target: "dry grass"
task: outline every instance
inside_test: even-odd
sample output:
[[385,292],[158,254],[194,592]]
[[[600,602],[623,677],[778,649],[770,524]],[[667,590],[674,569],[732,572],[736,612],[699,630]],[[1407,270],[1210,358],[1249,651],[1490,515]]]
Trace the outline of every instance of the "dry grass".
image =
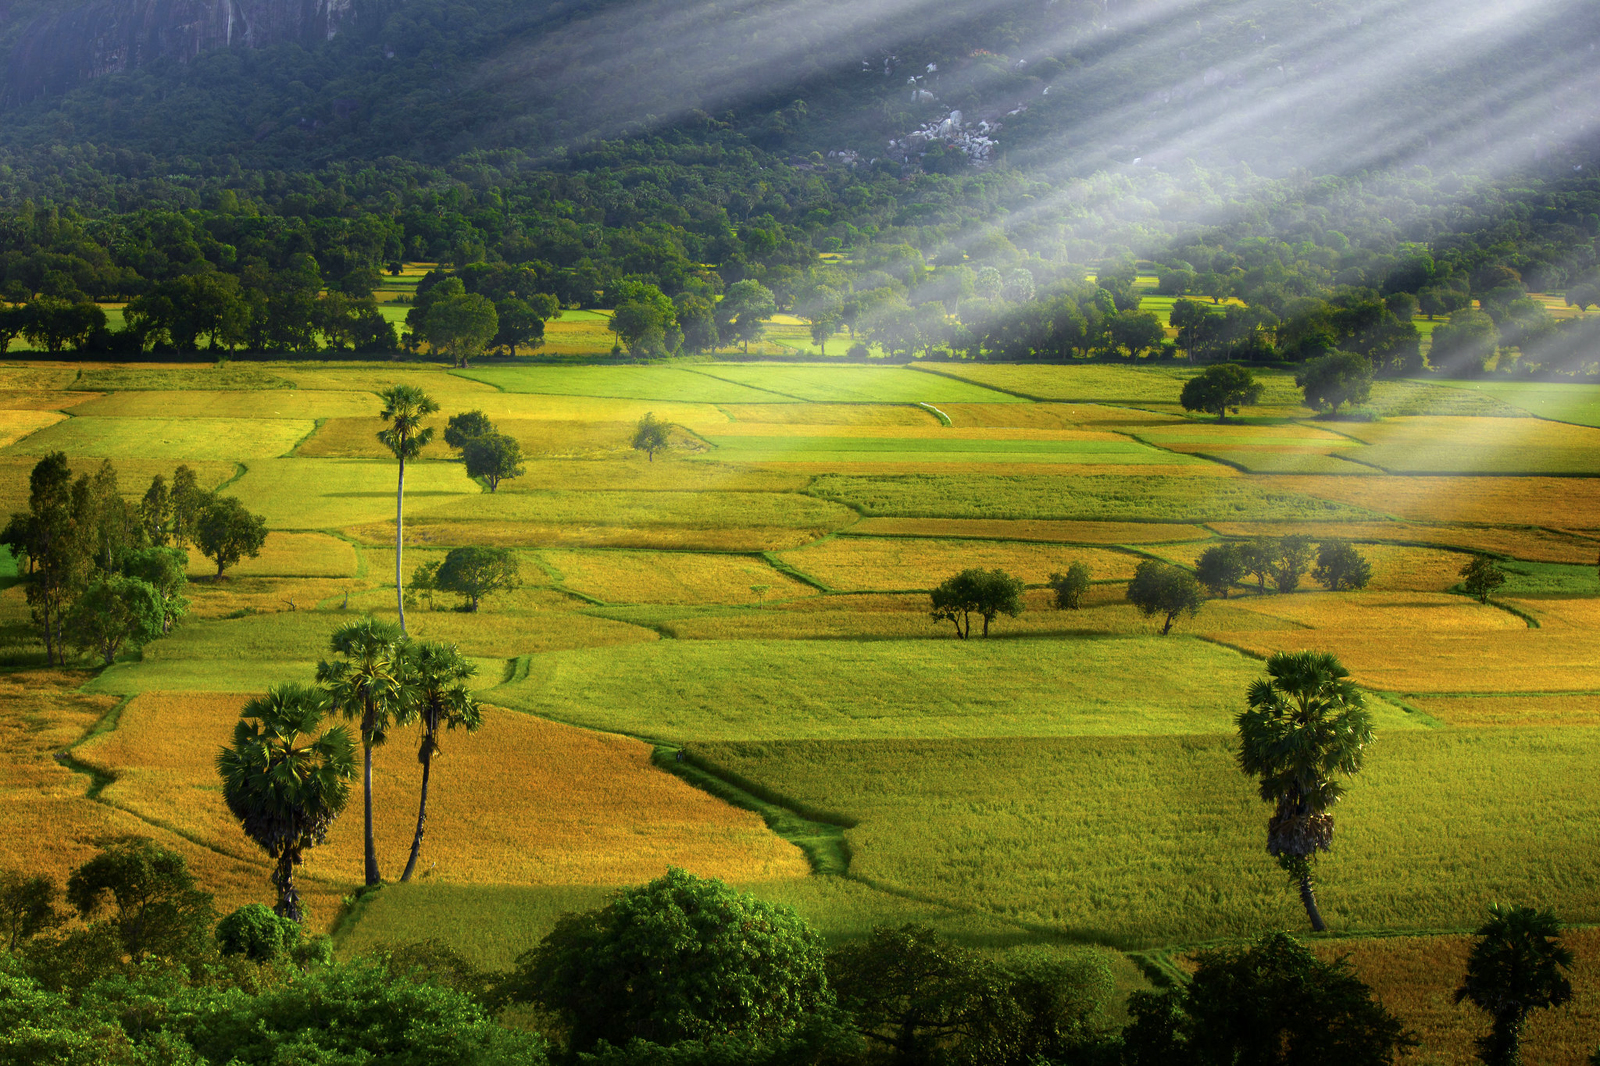
[[202,619],[229,618],[241,612],[268,613],[313,610],[319,605],[337,606],[347,593],[354,597],[367,583],[351,578],[290,578],[231,576],[220,582],[213,580],[214,566],[203,562],[200,568],[207,576],[194,578],[184,592],[191,602],[190,615]]
[[1594,563],[1600,544],[1590,538],[1536,528],[1506,528],[1454,525],[1430,525],[1407,522],[1366,523],[1310,523],[1220,522],[1210,524],[1216,532],[1229,537],[1276,536],[1297,533],[1320,539],[1325,537],[1355,540],[1424,543],[1474,550],[1486,550],[1533,561],[1582,564]]
[[960,570],[972,567],[1004,569],[1031,584],[1042,584],[1052,572],[1063,572],[1076,560],[1088,564],[1094,580],[1129,580],[1140,559],[1135,555],[1103,548],[1057,547],[1018,542],[841,536],[782,555],[784,561],[833,588],[848,590],[889,589],[928,589]]
[[826,461],[786,460],[765,460],[773,465],[767,468],[808,476],[834,474],[842,476],[889,477],[908,475],[948,476],[1035,477],[1046,476],[1080,478],[1110,477],[1131,478],[1178,478],[1214,481],[1241,476],[1229,467],[1172,455],[1170,465],[1159,462],[1164,453],[1153,450],[1151,463],[1050,462],[960,461],[897,461],[863,462],[832,459]]
[[1600,479],[1541,477],[1366,477],[1344,478],[1286,476],[1249,479],[1260,486],[1300,493],[1421,522],[1523,525],[1533,523],[1556,529],[1600,529]]
[[1099,442],[1127,444],[1127,438],[1117,434],[1080,428],[998,427],[953,428],[930,424],[908,425],[862,424],[737,423],[693,428],[712,440],[752,438],[929,441],[944,449],[960,451],[962,441],[984,441]]
[[[278,529],[326,529],[393,518],[398,465],[393,461],[334,459],[271,458],[249,461],[247,472],[228,488],[252,511],[264,515],[270,527]],[[406,505],[408,518],[446,501],[475,500],[483,493],[479,486],[467,478],[460,463],[420,462],[406,466]]]
[[31,363],[24,366],[0,366],[0,390],[63,390],[69,388],[78,378],[80,370],[79,364],[65,364]]
[[48,410],[0,409],[0,447],[7,447],[37,431],[65,420],[67,416],[57,411]]
[[1453,697],[1441,696],[1408,697],[1407,702],[1427,714],[1455,727],[1600,726],[1600,694],[1542,694],[1541,695]]
[[763,560],[745,555],[652,551],[546,551],[542,557],[561,586],[609,603],[713,604],[747,604],[815,595],[817,590],[772,568]]
[[[1477,1062],[1471,1041],[1487,1031],[1486,1016],[1467,1005],[1454,1004],[1453,995],[1463,973],[1472,938],[1460,934],[1329,941],[1312,944],[1313,950],[1326,959],[1346,954],[1362,979],[1372,985],[1378,997],[1414,1031],[1423,1046],[1399,1060],[1403,1063],[1467,1066]],[[1533,1012],[1524,1033],[1523,1050],[1525,1061],[1543,1066],[1579,1066],[1587,1061],[1596,1041],[1595,1031],[1600,1022],[1600,929],[1568,929],[1562,939],[1577,957],[1572,975],[1574,998],[1566,1007]]]
[[1197,525],[1187,524],[1147,523],[956,519],[868,518],[851,527],[852,533],[892,536],[935,536],[982,539],[1023,540],[1075,544],[1150,544],[1212,539],[1209,531]]
[[1506,601],[1527,611],[1538,619],[1542,627],[1556,631],[1577,629],[1592,632],[1600,629],[1600,599],[1591,597],[1579,598],[1555,597],[1505,597]]
[[[769,833],[759,816],[728,806],[651,765],[648,745],[620,736],[591,733],[511,712],[489,709],[479,733],[450,735],[434,765],[428,826],[420,867],[422,877],[457,883],[622,885],[647,880],[673,864],[733,881],[806,876],[810,869],[800,850]],[[173,825],[231,855],[253,858],[255,851],[221,803],[213,759],[236,721],[244,697],[146,693],[128,704],[117,728],[80,746],[79,757],[118,775],[105,798],[148,819]],[[378,754],[375,772],[375,827],[381,864],[390,877],[399,875],[415,826],[418,768],[410,731],[399,731]],[[324,845],[309,854],[307,871],[325,878],[355,877],[361,869],[361,805],[358,791]]]
[[[925,409],[909,405],[863,404],[781,403],[767,404],[721,404],[716,408],[742,427],[752,424],[792,424],[812,426],[866,425],[939,427],[938,419]],[[997,405],[1007,407],[1016,405]]]
[[1346,630],[1282,630],[1270,633],[1237,632],[1217,634],[1217,639],[1264,657],[1278,651],[1316,650],[1336,653],[1358,683],[1380,691],[1416,693],[1514,693],[1600,690],[1600,668],[1588,641],[1573,641],[1569,635],[1552,630],[1498,630],[1490,632],[1431,633],[1419,630],[1390,634],[1370,629]]

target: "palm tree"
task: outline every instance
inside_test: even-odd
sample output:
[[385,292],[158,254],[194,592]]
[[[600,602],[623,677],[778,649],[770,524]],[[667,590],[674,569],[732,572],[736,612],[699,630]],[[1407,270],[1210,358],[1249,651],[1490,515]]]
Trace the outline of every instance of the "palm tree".
[[405,620],[403,604],[402,565],[403,502],[406,460],[417,458],[432,438],[434,429],[421,425],[424,417],[438,411],[440,406],[416,386],[395,385],[379,394],[384,404],[380,416],[389,426],[377,434],[379,440],[391,449],[399,464],[397,492],[396,569],[397,601],[401,634],[405,634]]
[[465,683],[476,673],[476,666],[460,655],[455,645],[438,643],[426,643],[410,647],[406,671],[414,681],[416,707],[422,730],[418,756],[422,771],[418,819],[409,859],[401,878],[402,882],[410,881],[415,869],[425,830],[432,757],[440,752],[439,737],[441,730],[451,730],[460,727],[470,732],[478,729],[482,721],[479,706]]
[[1488,1066],[1517,1066],[1521,1063],[1520,1044],[1522,1030],[1530,1011],[1561,1005],[1572,998],[1572,984],[1562,971],[1574,965],[1574,954],[1560,943],[1561,923],[1551,911],[1490,904],[1490,920],[1476,931],[1479,939],[1471,948],[1463,981],[1454,998],[1458,1004],[1466,1000],[1492,1016],[1491,1033],[1476,1040],[1479,1057]]
[[225,801],[248,835],[277,863],[271,879],[278,895],[275,913],[299,923],[303,916],[293,878],[305,849],[323,843],[330,827],[346,805],[354,772],[352,740],[342,725],[316,735],[329,704],[325,692],[294,683],[271,687],[266,696],[254,698],[243,707],[231,747],[223,747],[216,759]]
[[317,681],[325,686],[334,709],[349,719],[359,719],[363,756],[365,883],[371,887],[381,880],[376,857],[373,829],[372,749],[384,742],[391,727],[407,723],[415,712],[404,669],[403,654],[403,635],[397,626],[368,617],[339,627],[330,638],[331,651],[344,657],[343,661],[319,661],[316,672]]
[[1311,880],[1311,863],[1317,851],[1330,851],[1335,824],[1329,811],[1345,791],[1335,776],[1351,776],[1360,770],[1365,749],[1373,740],[1373,728],[1360,691],[1348,679],[1348,672],[1333,654],[1306,651],[1274,654],[1267,663],[1268,678],[1253,682],[1247,697],[1248,709],[1237,717],[1240,741],[1238,763],[1243,773],[1259,777],[1261,799],[1276,805],[1268,827],[1267,849],[1299,885],[1301,898],[1315,932],[1326,928],[1318,910]]

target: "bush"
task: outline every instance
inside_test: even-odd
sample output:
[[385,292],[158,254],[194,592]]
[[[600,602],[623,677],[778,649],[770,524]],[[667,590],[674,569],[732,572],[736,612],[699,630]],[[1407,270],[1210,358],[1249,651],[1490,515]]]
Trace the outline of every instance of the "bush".
[[1091,578],[1090,570],[1086,564],[1080,561],[1074,561],[1065,574],[1055,573],[1050,574],[1049,586],[1055,591],[1056,605],[1059,609],[1076,610],[1081,607],[1082,599],[1089,587]]
[[267,962],[282,958],[297,945],[301,937],[301,928],[296,922],[279,916],[263,904],[253,903],[241,907],[222,918],[216,929],[216,938],[223,956],[241,955],[252,961]]

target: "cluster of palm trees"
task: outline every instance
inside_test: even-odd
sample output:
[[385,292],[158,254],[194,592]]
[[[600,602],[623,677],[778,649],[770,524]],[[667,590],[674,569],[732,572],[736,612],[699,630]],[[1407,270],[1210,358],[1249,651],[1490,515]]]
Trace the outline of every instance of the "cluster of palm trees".
[[336,658],[318,662],[315,687],[291,682],[276,686],[244,706],[231,743],[217,757],[225,801],[246,832],[276,863],[271,880],[278,896],[275,912],[296,922],[304,918],[293,877],[306,849],[321,844],[347,802],[355,767],[354,741],[344,725],[323,726],[332,714],[357,722],[362,752],[364,807],[365,884],[381,882],[373,831],[372,753],[398,728],[414,724],[421,729],[417,756],[422,772],[416,829],[402,881],[412,879],[425,833],[432,759],[439,753],[441,734],[452,729],[476,730],[482,722],[480,708],[467,686],[476,669],[452,644],[409,641],[397,625],[368,617],[337,628],[329,644]]

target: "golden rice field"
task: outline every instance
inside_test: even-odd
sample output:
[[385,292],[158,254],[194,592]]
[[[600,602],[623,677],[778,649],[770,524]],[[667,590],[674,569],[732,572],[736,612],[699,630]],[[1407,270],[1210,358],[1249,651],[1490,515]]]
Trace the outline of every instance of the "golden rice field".
[[1407,696],[1406,703],[1452,727],[1489,727],[1600,726],[1600,694],[1565,694],[1558,693],[1520,696]]
[[1003,569],[1030,584],[1043,584],[1053,572],[1065,572],[1073,562],[1081,561],[1090,568],[1092,581],[1129,580],[1141,557],[1105,548],[1048,546],[1023,542],[946,540],[929,538],[839,536],[781,555],[784,561],[829,587],[845,591],[929,589],[953,573],[970,567]]
[[1288,476],[1250,479],[1256,483],[1413,521],[1446,523],[1533,524],[1560,530],[1600,530],[1600,479],[1556,477],[1399,477],[1383,476],[1352,478]]
[[20,439],[63,420],[68,416],[54,410],[11,409],[0,409],[0,448],[10,446]]
[[1298,533],[1315,538],[1340,538],[1352,540],[1437,545],[1468,550],[1490,551],[1530,561],[1582,564],[1593,564],[1600,553],[1600,539],[1534,527],[1499,527],[1396,522],[1362,523],[1213,522],[1209,528],[1227,537],[1281,536]]
[[881,536],[939,537],[1037,541],[1070,544],[1155,544],[1194,540],[1209,540],[1212,534],[1200,525],[1141,522],[888,518],[866,518],[850,528],[852,533]]
[[[769,404],[719,404],[716,409],[742,428],[754,424],[830,426],[871,425],[936,427],[940,423],[932,413],[916,405],[797,403],[773,403]],[[995,405],[1009,409],[1016,405]],[[666,414],[658,413],[658,417],[667,418]]]
[[817,589],[777,570],[759,556],[659,551],[546,551],[539,556],[559,587],[611,604],[644,603],[675,604],[754,604],[816,595]]
[[[326,533],[270,531],[258,557],[242,559],[226,569],[227,580],[250,577],[356,577],[362,566],[358,551],[351,543]],[[191,578],[215,576],[216,564],[191,545],[189,552],[189,574]]]

